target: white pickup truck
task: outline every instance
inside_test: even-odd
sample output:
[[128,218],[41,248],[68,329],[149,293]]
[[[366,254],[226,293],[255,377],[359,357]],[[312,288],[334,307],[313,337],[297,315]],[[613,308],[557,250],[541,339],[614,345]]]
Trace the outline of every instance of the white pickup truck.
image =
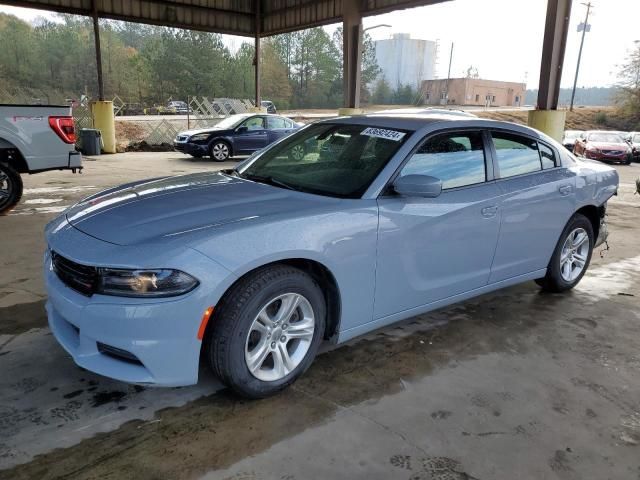
[[75,172],[82,169],[81,155],[75,148],[76,134],[70,106],[30,105],[0,105],[0,215],[7,212],[19,202],[23,188],[20,174],[32,174],[46,171],[67,169]]

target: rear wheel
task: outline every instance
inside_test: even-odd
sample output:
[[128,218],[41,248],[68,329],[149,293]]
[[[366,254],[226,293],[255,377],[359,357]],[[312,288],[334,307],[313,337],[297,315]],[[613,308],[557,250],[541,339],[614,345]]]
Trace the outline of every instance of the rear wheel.
[[303,159],[306,153],[306,150],[304,146],[299,144],[294,146],[290,149],[289,155],[290,159],[297,161],[299,161]]
[[214,371],[224,383],[241,395],[251,398],[262,398],[273,394],[285,388],[295,381],[312,363],[324,335],[326,312],[324,296],[318,284],[303,271],[284,265],[274,265],[259,269],[243,278],[224,298],[217,309],[207,341],[209,360]]
[[20,175],[9,165],[5,163],[0,163],[0,215],[8,213],[20,201],[23,190],[23,184]]
[[230,156],[230,149],[229,144],[223,141],[216,141],[211,144],[210,149],[210,157],[215,161],[222,162],[227,160]]
[[571,289],[576,286],[586,272],[590,263],[594,242],[594,234],[591,222],[583,214],[575,214],[568,223],[561,236],[547,268],[547,273],[545,277],[535,281],[545,290],[558,293]]

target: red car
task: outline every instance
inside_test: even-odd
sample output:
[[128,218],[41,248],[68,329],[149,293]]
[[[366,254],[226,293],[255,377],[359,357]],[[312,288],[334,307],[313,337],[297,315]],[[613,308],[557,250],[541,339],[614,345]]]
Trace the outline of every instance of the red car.
[[618,134],[614,132],[600,131],[588,131],[581,134],[576,140],[573,152],[577,156],[582,156],[586,158],[606,162],[619,162],[627,165],[631,163],[632,155],[632,150],[629,144]]

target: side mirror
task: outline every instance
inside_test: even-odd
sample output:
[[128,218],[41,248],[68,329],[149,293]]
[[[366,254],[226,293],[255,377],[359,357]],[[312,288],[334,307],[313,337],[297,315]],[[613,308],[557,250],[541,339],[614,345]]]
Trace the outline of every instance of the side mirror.
[[394,181],[393,186],[395,192],[403,196],[414,197],[434,198],[439,196],[442,191],[442,181],[438,178],[426,175],[413,174],[399,177]]
[[248,127],[246,126],[241,126],[236,129],[236,133],[246,133],[248,131]]

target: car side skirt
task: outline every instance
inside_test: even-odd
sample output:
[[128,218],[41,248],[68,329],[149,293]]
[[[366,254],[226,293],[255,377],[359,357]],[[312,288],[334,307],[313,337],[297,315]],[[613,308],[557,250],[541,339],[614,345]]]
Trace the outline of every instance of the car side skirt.
[[417,307],[384,317],[350,329],[339,332],[337,343],[342,343],[353,338],[406,319],[466,300],[476,297],[480,295],[498,290],[521,283],[542,278],[546,275],[547,269],[545,268],[487,285],[483,287]]

